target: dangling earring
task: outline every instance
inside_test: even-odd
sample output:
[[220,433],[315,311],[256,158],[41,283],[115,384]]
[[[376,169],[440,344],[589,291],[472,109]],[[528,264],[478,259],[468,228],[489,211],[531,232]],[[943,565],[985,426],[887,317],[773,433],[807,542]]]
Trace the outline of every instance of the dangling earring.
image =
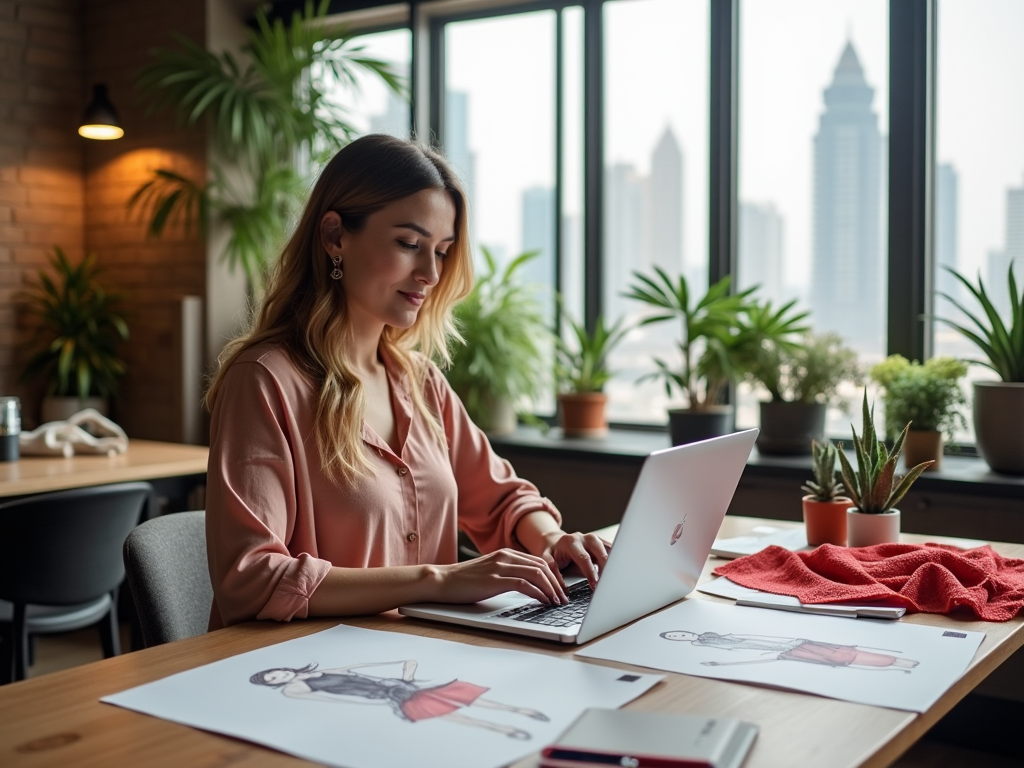
[[339,280],[343,277],[343,272],[341,268],[342,259],[338,254],[330,257],[335,268],[330,273],[330,277],[335,280]]

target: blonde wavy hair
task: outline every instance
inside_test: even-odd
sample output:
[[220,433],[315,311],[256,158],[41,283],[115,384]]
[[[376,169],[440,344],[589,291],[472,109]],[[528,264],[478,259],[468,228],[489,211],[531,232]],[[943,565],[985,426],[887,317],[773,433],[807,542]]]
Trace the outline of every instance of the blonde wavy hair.
[[285,345],[293,361],[318,389],[314,425],[315,437],[324,473],[337,483],[373,473],[360,436],[365,410],[365,394],[350,359],[350,328],[343,280],[330,279],[332,263],[321,242],[320,223],[326,212],[338,212],[345,230],[355,232],[364,227],[367,217],[393,202],[425,190],[445,190],[455,206],[455,239],[449,247],[439,281],[422,304],[416,321],[408,330],[386,326],[380,344],[410,381],[414,405],[425,418],[442,446],[446,444],[439,417],[426,406],[422,393],[432,357],[449,363],[448,341],[458,336],[451,314],[452,306],[469,292],[473,279],[465,192],[443,155],[419,144],[383,135],[368,135],[348,144],[326,165],[314,187],[296,229],[271,274],[263,300],[255,310],[250,329],[227,344],[218,359],[218,367],[204,400],[212,412],[226,372],[244,351],[267,340]]

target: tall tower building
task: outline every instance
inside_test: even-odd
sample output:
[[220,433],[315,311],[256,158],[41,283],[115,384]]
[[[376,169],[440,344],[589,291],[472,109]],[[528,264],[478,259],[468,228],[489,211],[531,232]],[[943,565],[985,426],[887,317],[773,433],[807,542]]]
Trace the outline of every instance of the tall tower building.
[[387,96],[385,113],[371,116],[370,121],[370,133],[382,133],[405,139],[409,139],[411,126],[410,113],[410,105],[408,101],[389,89]]
[[988,264],[987,290],[1005,323],[1008,318],[1010,309],[1007,276],[1010,265],[1014,265],[1014,272],[1018,285],[1018,291],[1024,280],[1024,185],[1017,188],[1007,189],[1005,249],[1001,251],[993,251],[989,253]]
[[783,273],[783,219],[773,204],[740,203],[739,230],[738,277],[741,289],[760,284],[760,295],[778,305],[784,298],[782,281]]
[[869,86],[852,43],[848,42],[835,69],[833,81],[824,91],[825,110],[820,118],[819,129],[814,139],[814,190],[811,306],[815,331],[837,331],[858,351],[878,353],[885,350],[885,314],[886,302],[882,240],[882,143],[877,114],[872,108],[874,89]]
[[652,154],[650,176],[647,182],[644,204],[645,228],[645,259],[650,266],[658,266],[673,275],[678,274],[683,268],[683,152],[671,128],[667,125]]
[[941,294],[950,296],[959,301],[961,297],[960,284],[947,268],[958,269],[958,175],[951,163],[938,164],[935,183],[934,266],[934,289],[936,294],[934,302],[934,312],[937,317],[955,319],[958,315],[957,310]]
[[[444,153],[461,179],[465,188],[470,211],[470,225],[474,228],[475,176],[475,158],[470,149],[468,134],[468,93],[448,90],[445,94],[444,106],[445,116],[443,129]],[[476,243],[475,232],[471,232],[471,242]]]
[[524,265],[521,269],[522,278],[526,281],[540,283],[551,286],[555,286],[555,196],[554,189],[547,187],[534,187],[525,190],[522,194],[522,251],[539,251],[539,255]]
[[633,166],[621,162],[607,167],[605,175],[604,272],[603,304],[608,322],[621,314],[635,313],[639,308],[636,302],[628,301],[620,295],[633,280],[632,273],[636,270],[646,270],[643,248],[643,181],[637,174]]

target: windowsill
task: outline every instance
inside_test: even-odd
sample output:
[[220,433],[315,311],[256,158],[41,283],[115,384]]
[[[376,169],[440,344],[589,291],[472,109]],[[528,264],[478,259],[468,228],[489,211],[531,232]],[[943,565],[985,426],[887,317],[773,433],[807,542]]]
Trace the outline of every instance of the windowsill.
[[[565,438],[559,429],[553,428],[545,435],[537,428],[520,426],[514,433],[491,436],[490,441],[500,455],[504,449],[539,454],[555,454],[561,457],[583,459],[615,459],[639,462],[651,452],[670,447],[668,433],[615,428],[610,430],[607,437],[599,439]],[[981,458],[970,456],[945,455],[940,470],[925,472],[914,485],[915,489],[969,493],[983,489],[986,494],[1024,499],[1024,477],[993,473]],[[748,475],[785,477],[796,476],[800,479],[810,479],[811,456],[761,456],[755,448],[748,461]]]

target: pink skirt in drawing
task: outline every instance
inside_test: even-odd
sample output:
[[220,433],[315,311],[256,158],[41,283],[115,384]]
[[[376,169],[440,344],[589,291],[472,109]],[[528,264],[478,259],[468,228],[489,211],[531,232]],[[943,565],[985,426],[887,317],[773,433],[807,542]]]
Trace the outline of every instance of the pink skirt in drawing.
[[439,687],[422,690],[416,693],[401,705],[402,712],[409,720],[414,722],[449,714],[472,703],[490,689],[465,682],[457,680]]
[[886,667],[891,666],[896,657],[890,655],[874,653],[860,650],[856,647],[813,641],[805,641],[794,648],[779,655],[779,659],[795,660],[822,664],[835,667],[855,665],[864,666]]

